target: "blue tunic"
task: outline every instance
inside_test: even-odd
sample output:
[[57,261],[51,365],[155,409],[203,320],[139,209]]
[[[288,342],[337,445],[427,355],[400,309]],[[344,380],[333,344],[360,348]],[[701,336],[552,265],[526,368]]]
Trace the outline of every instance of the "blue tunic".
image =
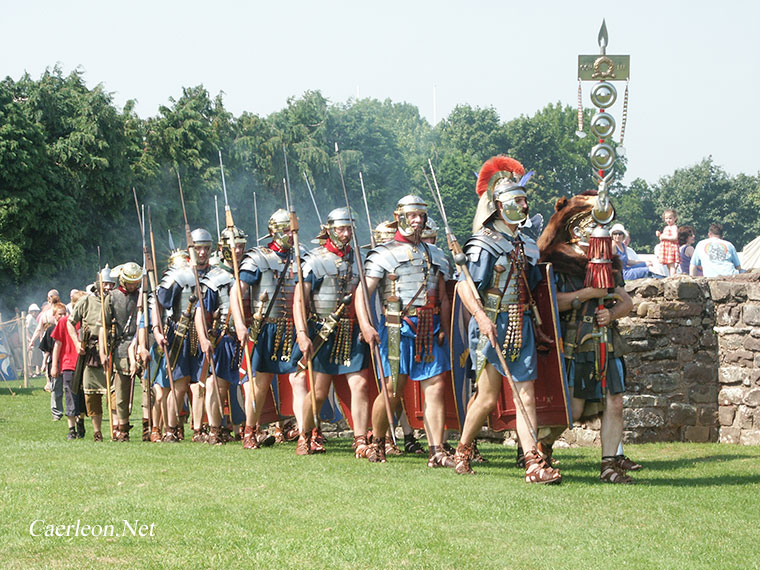
[[[408,323],[404,320],[401,325],[400,360],[400,374],[408,375],[410,380],[419,381],[427,379],[450,370],[449,346],[445,341],[442,346],[433,341],[433,362],[425,362],[424,356],[421,362],[415,361],[416,350],[415,345],[416,335]],[[386,377],[390,377],[391,373],[388,358],[388,339],[384,316],[378,329],[380,340],[379,348]],[[440,316],[435,314],[433,323],[434,327],[434,340],[441,330]],[[407,317],[417,327],[417,317]]]

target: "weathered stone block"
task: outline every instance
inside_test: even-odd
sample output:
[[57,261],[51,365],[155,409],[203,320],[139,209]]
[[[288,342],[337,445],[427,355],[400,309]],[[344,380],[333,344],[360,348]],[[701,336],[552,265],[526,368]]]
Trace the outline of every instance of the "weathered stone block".
[[738,408],[735,420],[734,427],[738,427],[742,429],[751,429],[753,426],[753,421],[754,409],[742,405]]
[[749,373],[744,369],[737,366],[722,366],[718,372],[718,380],[721,384],[725,384],[729,385],[734,384],[740,384],[744,377]]
[[580,446],[593,446],[598,438],[598,433],[594,431],[580,428],[576,432],[576,444]]
[[748,283],[746,286],[747,297],[749,300],[760,301],[760,283]]
[[709,427],[703,426],[687,426],[684,431],[684,440],[691,442],[709,442],[711,432]]
[[649,339],[643,339],[641,340],[628,340],[627,343],[631,351],[637,352],[641,352],[645,351],[649,349]]
[[701,316],[703,308],[701,304],[693,302],[669,301],[663,301],[649,306],[647,314],[647,318],[660,319],[669,319]]
[[663,426],[665,423],[663,411],[649,408],[641,409],[624,409],[623,412],[624,425],[629,429],[637,428],[658,427]]
[[744,339],[743,346],[745,350],[760,352],[760,339],[753,336],[746,336]]
[[678,351],[678,358],[679,362],[683,363],[690,362],[694,359],[694,351],[690,348],[685,347],[681,347]]
[[671,403],[669,409],[669,414],[668,419],[669,423],[677,425],[696,425],[697,415],[696,407],[692,405],[680,403]]
[[631,294],[635,293],[635,294],[645,298],[658,296],[661,294],[663,285],[662,280],[658,279],[647,279],[643,280],[639,280],[630,284],[626,284],[626,290]]
[[730,406],[728,405],[738,406],[742,401],[744,394],[744,390],[740,387],[726,387],[721,390],[718,396],[718,404],[721,406]]
[[706,406],[702,405],[697,407],[697,424],[707,426],[712,426],[716,425],[717,421],[717,412],[715,406]]
[[678,356],[677,348],[673,347],[667,347],[654,350],[642,355],[642,360],[676,360]]
[[760,406],[760,388],[754,388],[745,393],[743,400],[742,400],[745,405],[752,407],[756,407]]
[[652,374],[646,377],[645,381],[648,389],[657,393],[670,393],[678,387],[680,382],[680,374],[676,372],[672,372],[670,373]]
[[700,346],[707,348],[712,348],[717,346],[717,337],[715,333],[711,330],[707,330],[702,333],[700,339]]
[[718,340],[719,350],[725,354],[732,351],[743,350],[743,344],[745,336],[746,335],[731,334],[727,335],[719,335]]
[[713,384],[695,384],[689,387],[689,402],[700,404],[716,404],[718,400],[718,393],[717,386]]
[[742,445],[760,445],[760,429],[754,429],[752,430],[743,430],[741,433],[739,443]]
[[675,344],[692,346],[696,344],[699,338],[700,330],[695,327],[679,327],[672,329],[669,333],[669,339]]
[[733,425],[734,420],[736,412],[736,408],[733,406],[719,406],[718,411],[718,419],[721,426],[729,426]]
[[731,294],[731,288],[730,284],[724,281],[710,281],[709,284],[710,295],[711,299],[715,302],[722,301],[726,300]]
[[742,310],[741,319],[745,325],[760,325],[760,304],[748,303],[743,306]]
[[719,433],[719,442],[722,443],[735,444],[739,443],[740,439],[741,432],[739,428],[729,427],[721,427]]
[[658,407],[662,407],[666,405],[667,401],[665,398],[651,395],[633,395],[625,394],[623,397],[623,406],[631,408]]
[[753,351],[741,350],[736,350],[728,352],[724,355],[724,362],[727,364],[735,364],[744,367],[753,367],[754,355]]
[[627,325],[620,323],[620,331],[623,336],[628,340],[639,340],[646,339],[648,335],[647,327],[642,324],[632,324],[628,323],[628,327]]
[[704,383],[712,381],[717,378],[715,367],[702,365],[698,363],[694,362],[685,365],[683,371],[685,381]]
[[653,304],[648,301],[643,301],[635,306],[637,317],[646,317],[648,313],[649,307]]
[[733,327],[738,323],[741,316],[741,311],[737,309],[734,305],[722,305],[718,307],[715,313],[715,321],[717,326],[728,326]]

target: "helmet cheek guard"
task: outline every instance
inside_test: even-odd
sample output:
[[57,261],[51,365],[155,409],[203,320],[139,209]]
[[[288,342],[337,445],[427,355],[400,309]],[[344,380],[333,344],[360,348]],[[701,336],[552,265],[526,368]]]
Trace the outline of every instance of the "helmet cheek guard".
[[508,179],[504,178],[497,183],[493,190],[493,200],[500,202],[502,206],[501,215],[505,222],[512,224],[519,224],[525,221],[528,215],[528,208],[524,205],[519,204],[516,200],[520,197],[527,199],[527,196],[523,187]]
[[425,223],[427,222],[427,205],[421,197],[414,195],[407,195],[398,201],[394,214],[398,223],[398,231],[405,237],[409,237],[417,232],[421,233],[424,229],[424,223],[422,228],[415,229],[409,222],[407,218],[407,213],[420,213],[424,215]]
[[351,232],[339,234],[337,228],[353,227],[353,217],[350,211],[346,207],[341,207],[333,210],[328,214],[324,228],[325,228],[327,236],[336,248],[342,249],[351,241]]
[[290,219],[288,213],[283,209],[279,209],[273,213],[268,222],[268,228],[274,242],[283,249],[290,249],[293,244],[292,236],[286,232],[290,229]]

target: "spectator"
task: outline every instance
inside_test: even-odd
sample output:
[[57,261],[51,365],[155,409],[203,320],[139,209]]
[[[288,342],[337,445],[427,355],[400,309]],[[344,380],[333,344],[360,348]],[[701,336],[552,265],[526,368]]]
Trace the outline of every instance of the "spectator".
[[[63,378],[59,374],[59,363],[54,363],[51,357],[48,369],[51,388],[50,386],[51,399],[50,402],[52,417],[53,421],[61,420],[63,416]],[[52,312],[54,320],[57,325],[61,318],[67,316],[66,306],[59,302],[52,305]],[[43,338],[44,343],[49,337],[51,344],[49,352],[53,352],[55,346],[55,342],[52,337],[52,333],[56,328],[50,327],[46,332]]]
[[657,231],[656,235],[660,240],[661,249],[658,255],[660,262],[668,268],[669,276],[674,276],[680,260],[679,256],[678,239],[678,229],[676,225],[677,217],[676,211],[672,209],[668,209],[663,212],[662,218],[666,225],[662,231]]
[[625,243],[627,232],[622,224],[618,223],[612,226],[611,231],[612,238],[615,249],[614,253],[618,254],[623,266],[623,279],[626,281],[648,277],[650,273],[647,264],[641,261],[634,261],[629,254],[630,249]]
[[734,275],[741,271],[740,261],[734,245],[727,241],[722,239],[722,225],[718,223],[712,223],[708,231],[708,238],[700,241],[695,247],[690,266],[690,276],[697,276],[697,271],[702,270],[704,277],[710,277]]
[[689,268],[692,257],[694,253],[694,244],[696,235],[695,230],[692,226],[686,225],[679,228],[678,237],[680,260],[680,272],[684,274],[689,274]]
[[[55,342],[52,359],[51,375],[59,380],[62,380],[65,399],[65,410],[69,429],[67,439],[71,440],[84,437],[85,433],[84,418],[85,405],[83,387],[72,384],[78,358],[78,339],[72,338],[67,325],[69,315],[63,315],[58,321],[51,335]],[[76,302],[84,293],[77,291],[72,294],[72,304]]]
[[43,304],[37,325],[30,339],[28,348],[31,350],[34,346],[35,339],[40,338],[39,348],[43,353],[43,359],[42,366],[45,371],[47,379],[45,390],[50,392],[52,388],[50,376],[50,352],[52,352],[53,342],[49,337],[45,340],[45,333],[49,331],[56,323],[53,314],[53,306],[61,301],[57,290],[52,289],[48,292],[47,303]]
[[[40,313],[40,308],[36,303],[32,303],[28,308],[25,326],[26,326],[27,338],[31,338],[36,330]],[[33,368],[33,376],[38,376],[41,374],[42,358],[42,353],[38,350],[34,350],[28,347],[27,348],[29,357],[29,366]]]

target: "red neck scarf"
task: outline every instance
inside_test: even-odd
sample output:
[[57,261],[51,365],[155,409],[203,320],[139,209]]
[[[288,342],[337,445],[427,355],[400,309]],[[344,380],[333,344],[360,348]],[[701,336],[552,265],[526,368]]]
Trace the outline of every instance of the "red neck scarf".
[[281,246],[276,242],[272,241],[268,244],[268,248],[284,257],[288,255],[290,248],[286,249]]
[[394,236],[394,240],[399,242],[412,244],[413,245],[417,245],[420,243],[418,242],[414,242],[402,234],[401,234],[399,230],[396,230],[396,232]]
[[331,239],[328,238],[325,242],[324,247],[329,251],[333,253],[342,258],[346,255],[351,251],[351,247],[347,244],[342,250],[338,249],[334,244]]

